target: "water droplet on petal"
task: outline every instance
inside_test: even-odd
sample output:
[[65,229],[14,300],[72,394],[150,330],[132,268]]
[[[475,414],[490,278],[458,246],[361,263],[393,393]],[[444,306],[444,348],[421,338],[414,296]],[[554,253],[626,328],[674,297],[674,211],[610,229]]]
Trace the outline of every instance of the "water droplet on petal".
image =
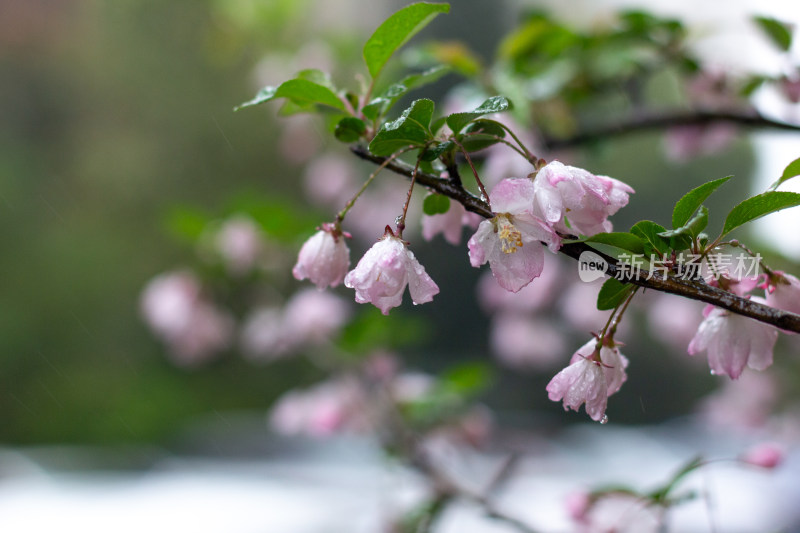
[[608,422],[608,416],[604,414],[601,420],[600,419],[600,424],[607,424]]

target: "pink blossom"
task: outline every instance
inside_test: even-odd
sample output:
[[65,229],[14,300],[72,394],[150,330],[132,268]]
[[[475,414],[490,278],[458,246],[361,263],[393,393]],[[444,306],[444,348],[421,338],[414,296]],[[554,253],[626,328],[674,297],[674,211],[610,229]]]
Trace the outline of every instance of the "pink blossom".
[[469,212],[458,202],[452,201],[447,213],[432,215],[423,215],[422,220],[422,235],[424,239],[428,241],[432,240],[434,236],[440,233],[444,236],[445,240],[451,244],[456,245],[460,244],[462,235],[462,229],[465,225],[476,228],[482,219],[479,215]]
[[751,432],[755,429],[762,428],[767,424],[780,394],[778,384],[774,376],[770,373],[761,373],[752,372],[743,374],[736,380],[725,380],[720,388],[704,398],[699,405],[700,414],[703,420],[716,427],[740,429],[745,432]]
[[585,403],[586,412],[594,421],[600,421],[604,417],[607,404],[607,386],[602,368],[597,362],[583,358],[560,371],[548,384],[546,388],[550,401],[563,401],[564,409],[570,408],[576,411]]
[[632,188],[620,181],[606,176],[596,176],[585,170],[575,167],[567,166],[557,161],[552,161],[538,171],[534,181],[533,213],[552,225],[558,231],[569,234],[593,235],[600,232],[612,231],[612,224],[606,219],[628,203],[630,193],[635,192]]
[[367,422],[363,408],[366,404],[363,391],[353,380],[339,378],[320,383],[306,390],[293,390],[281,396],[271,410],[269,421],[272,428],[281,434],[292,435],[302,434],[317,437],[324,437],[338,432],[363,430],[366,426]]
[[529,284],[516,293],[510,292],[500,287],[490,272],[486,272],[479,280],[476,289],[479,302],[482,308],[488,313],[500,311],[528,312],[539,310],[551,303],[558,290],[560,269],[561,265],[558,256],[554,254],[544,254],[544,267],[537,282]]
[[321,206],[339,208],[351,198],[358,188],[355,178],[357,172],[350,158],[346,158],[342,155],[327,153],[312,161],[305,169],[304,184],[306,195],[313,203]]
[[299,253],[297,262],[292,271],[295,278],[299,280],[308,279],[321,290],[329,286],[334,287],[340,284],[344,278],[350,263],[349,250],[344,240],[345,234],[330,224],[323,224],[322,228],[304,243]]
[[354,270],[350,271],[344,279],[345,286],[356,290],[355,300],[359,303],[371,303],[380,309],[384,315],[388,315],[390,309],[400,305],[407,284],[414,305],[432,301],[434,295],[439,294],[439,289],[402,240],[392,235],[387,225],[387,234],[367,251]]
[[216,235],[216,247],[230,272],[237,275],[243,274],[251,270],[255,265],[259,255],[263,248],[262,235],[260,229],[248,216],[239,215],[229,219],[223,223]]
[[731,124],[719,124],[676,126],[671,128],[666,132],[664,140],[664,150],[669,159],[675,161],[685,161],[697,156],[714,154],[726,148],[735,137],[737,130]]
[[764,442],[753,447],[746,451],[739,459],[746,463],[764,468],[771,469],[782,463],[785,457],[785,450],[780,445],[769,442]]
[[775,275],[770,278],[767,290],[766,301],[768,305],[794,313],[800,314],[800,280],[795,276],[781,272],[775,272]]
[[228,346],[232,335],[234,324],[232,318],[203,297],[201,283],[192,273],[181,271],[162,274],[150,281],[144,289],[141,299],[141,310],[145,321],[168,346],[170,355],[176,364],[185,365],[194,365],[204,362]]
[[327,341],[332,337],[346,324],[350,317],[352,304],[348,304],[343,298],[330,292],[322,292],[312,289],[300,290],[293,295],[287,303],[284,312],[284,329],[297,343],[312,344],[317,344]]
[[246,318],[240,332],[240,345],[245,356],[254,361],[271,361],[286,355],[294,349],[294,340],[287,333],[284,327],[283,311],[275,306],[256,309]]
[[473,267],[478,267],[488,261],[492,271],[500,286],[511,292],[517,292],[541,274],[544,264],[544,252],[542,242],[547,244],[554,253],[560,246],[560,238],[544,221],[530,213],[534,189],[533,184],[529,179],[508,179],[500,182],[491,192],[490,199],[493,208],[497,214],[494,218],[482,221],[477,230],[468,243],[470,261]]
[[503,363],[512,368],[537,368],[548,367],[560,358],[565,349],[564,339],[554,324],[540,319],[536,319],[519,313],[508,312],[496,315],[492,321],[490,333],[490,345],[495,356]]
[[569,408],[578,411],[581,404],[585,404],[586,413],[595,421],[606,421],[605,412],[608,396],[617,392],[627,378],[625,371],[628,361],[615,346],[598,346],[598,340],[592,339],[576,351],[570,361],[570,365],[557,374],[546,387],[551,401],[563,400],[565,411]]
[[645,304],[650,331],[657,339],[676,348],[684,349],[694,336],[701,321],[699,310],[701,306],[700,303],[689,299],[665,293],[656,293],[650,296],[651,300]]
[[[709,305],[704,312],[705,319],[700,325],[688,348],[688,354],[693,355],[706,350],[712,374],[726,375],[733,379],[738,379],[746,365],[757,370],[763,370],[772,364],[774,345],[777,339],[778,330],[771,326]],[[753,301],[765,302],[763,299],[753,297]]]

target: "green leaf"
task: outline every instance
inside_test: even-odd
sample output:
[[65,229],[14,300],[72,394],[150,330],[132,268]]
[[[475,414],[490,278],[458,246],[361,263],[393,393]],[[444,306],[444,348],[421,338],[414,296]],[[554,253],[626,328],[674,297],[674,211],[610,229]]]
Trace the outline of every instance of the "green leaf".
[[451,114],[446,118],[446,122],[451,129],[453,133],[459,133],[468,123],[477,118],[486,114],[497,113],[510,109],[510,103],[505,97],[499,96],[495,96],[486,100],[477,108],[470,112],[464,112]]
[[455,144],[450,140],[443,142],[438,144],[425,150],[420,156],[421,160],[430,162],[435,160],[441,156],[445,152],[455,147]]
[[370,143],[369,150],[374,154],[380,156],[386,156],[409,146],[420,146],[424,145],[433,138],[429,130],[430,122],[433,114],[434,104],[430,99],[420,99],[413,102],[410,107],[406,109],[400,117],[394,121],[385,123],[379,132]]
[[599,233],[585,239],[585,242],[592,242],[605,244],[629,251],[635,254],[642,254],[644,251],[644,244],[639,236],[631,233],[621,232],[613,232],[609,233]]
[[698,212],[694,217],[681,227],[671,230],[659,233],[657,234],[662,237],[669,238],[685,235],[695,238],[708,224],[708,210],[705,206],[701,206]]
[[423,213],[429,216],[446,213],[450,207],[450,198],[446,196],[438,194],[428,194],[423,201]]
[[496,137],[497,136],[478,133],[477,134],[465,135],[461,138],[461,144],[465,151],[470,152],[477,152],[502,141]]
[[800,205],[800,194],[791,192],[779,191],[771,191],[757,195],[746,200],[734,207],[728,215],[725,221],[722,233],[723,236],[741,225],[769,214],[783,209]]
[[501,124],[496,121],[488,119],[478,119],[469,124],[465,130],[465,134],[472,133],[483,133],[489,135],[493,135],[505,139],[506,131]]
[[236,107],[233,111],[267,102],[276,98],[286,98],[297,105],[321,104],[345,111],[345,105],[334,92],[327,87],[306,79],[296,78],[282,83],[277,89],[272,87],[265,87],[251,100]]
[[785,169],[781,177],[775,182],[770,186],[769,190],[773,191],[783,183],[788,180],[799,175],[800,175],[800,157],[789,164]]
[[731,176],[722,178],[708,182],[693,189],[684,195],[675,205],[672,216],[672,224],[673,228],[679,228],[685,225],[701,205],[716,189],[729,180]]
[[447,73],[451,71],[450,67],[439,65],[423,72],[406,76],[401,82],[389,86],[383,94],[372,100],[361,110],[366,117],[374,120],[379,116],[384,115],[388,110],[392,108],[399,99],[408,92],[412,90],[436,81]]
[[632,285],[624,283],[614,278],[609,278],[602,286],[597,299],[597,309],[602,311],[616,308],[629,294],[633,287]]
[[492,378],[492,372],[490,367],[486,363],[478,362],[471,362],[458,365],[446,371],[442,377],[442,386],[449,392],[457,394],[459,396],[469,396],[477,394],[486,388],[489,384]]
[[768,17],[756,16],[753,19],[765,33],[769,36],[773,43],[780,49],[787,52],[791,47],[792,41],[792,36],[790,28],[787,24],[781,22],[773,18]]
[[334,131],[335,137],[339,140],[346,143],[357,142],[366,131],[366,124],[361,120],[354,117],[343,117],[337,124]]
[[640,237],[645,244],[644,249],[644,254],[648,257],[652,254],[665,255],[670,249],[670,242],[658,235],[667,229],[658,224],[648,220],[644,220],[637,223],[631,228],[630,233]]
[[424,27],[439,13],[448,13],[450,8],[449,4],[436,4],[423,2],[410,5],[396,12],[380,25],[364,45],[363,54],[369,73],[373,79],[376,79],[393,53]]

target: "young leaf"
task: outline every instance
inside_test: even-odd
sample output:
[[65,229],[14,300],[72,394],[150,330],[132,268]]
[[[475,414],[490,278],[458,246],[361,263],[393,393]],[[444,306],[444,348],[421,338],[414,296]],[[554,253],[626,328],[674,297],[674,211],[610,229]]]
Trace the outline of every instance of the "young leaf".
[[306,79],[296,78],[283,83],[278,87],[264,87],[253,99],[234,108],[234,111],[266,102],[278,98],[286,98],[292,102],[301,106],[312,104],[320,104],[328,106],[344,111],[345,107],[343,103],[335,93],[329,88]]
[[602,286],[597,299],[597,309],[602,311],[605,310],[610,310],[615,308],[624,301],[632,289],[632,285],[621,282],[614,278],[609,278]]
[[800,205],[800,194],[791,192],[777,191],[769,191],[750,198],[735,206],[728,215],[725,221],[722,233],[723,236],[738,227],[746,223],[766,215],[783,209]]
[[644,244],[640,237],[631,233],[619,232],[613,232],[609,233],[599,233],[585,239],[585,242],[592,242],[605,244],[629,251],[635,254],[642,254],[644,251]]
[[424,27],[439,13],[448,13],[450,6],[446,4],[435,4],[422,2],[410,5],[396,12],[380,25],[364,45],[363,55],[370,74],[373,79],[377,78],[383,68],[393,53]]
[[790,163],[785,169],[781,177],[775,182],[770,186],[769,190],[773,191],[783,183],[788,180],[799,175],[800,175],[800,157]]
[[429,162],[437,159],[445,152],[455,147],[455,145],[452,140],[447,140],[449,141],[442,142],[434,146],[427,149],[420,155],[420,160]]
[[467,152],[476,152],[498,143],[500,139],[493,135],[489,135],[481,133],[475,133],[477,134],[464,135],[460,143]]
[[446,196],[438,194],[428,194],[423,201],[423,213],[429,216],[446,213],[450,207],[450,198]]
[[790,49],[792,42],[792,34],[789,26],[773,18],[767,17],[757,16],[753,19],[765,33],[769,36],[773,43],[781,50],[786,51]]
[[415,146],[421,146],[433,138],[429,128],[435,104],[429,99],[420,99],[413,102],[410,107],[406,109],[400,117],[394,121],[385,123],[379,132],[370,143],[369,150],[374,154],[380,156],[386,156],[410,145]]
[[381,95],[371,101],[362,110],[365,116],[373,120],[379,116],[384,114],[405,94],[409,91],[414,89],[436,81],[451,70],[449,67],[440,65],[420,73],[408,75],[397,84],[393,84]]
[[722,178],[708,182],[693,189],[684,195],[675,205],[672,216],[672,224],[673,228],[679,228],[685,225],[705,200],[719,187],[731,178],[731,176]]
[[645,242],[644,253],[648,256],[653,253],[657,253],[660,255],[666,254],[670,249],[670,242],[658,235],[666,230],[664,227],[658,224],[648,220],[644,220],[637,223],[631,228],[630,233],[639,237]]
[[684,225],[675,229],[659,233],[657,234],[662,237],[669,238],[685,235],[695,237],[707,226],[708,220],[708,210],[705,206],[701,206],[698,213]]
[[486,100],[477,108],[470,112],[455,113],[448,116],[446,120],[448,125],[454,133],[459,133],[468,123],[482,115],[501,112],[509,109],[510,105],[509,101],[505,98],[501,96],[495,96]]
[[366,124],[361,120],[354,117],[343,117],[337,124],[334,131],[334,134],[337,139],[343,142],[348,143],[356,142],[366,131]]

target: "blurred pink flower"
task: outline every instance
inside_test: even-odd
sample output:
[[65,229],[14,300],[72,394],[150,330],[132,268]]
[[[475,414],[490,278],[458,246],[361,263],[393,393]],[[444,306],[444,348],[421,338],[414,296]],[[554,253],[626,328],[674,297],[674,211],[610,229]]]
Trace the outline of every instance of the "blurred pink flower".
[[352,309],[345,300],[339,296],[330,292],[322,292],[312,289],[306,289],[297,292],[290,298],[285,307],[283,319],[283,328],[296,344],[317,344],[328,340],[337,333],[350,319]]
[[742,374],[738,380],[725,380],[720,388],[701,400],[698,409],[703,420],[715,427],[732,428],[737,428],[747,432],[763,427],[768,423],[779,396],[778,385],[774,377],[769,373],[758,373],[751,372]]
[[[561,297],[558,302],[558,307],[565,319],[575,328],[584,331],[599,331],[611,315],[609,311],[601,311],[596,308],[596,304],[598,293],[605,279],[600,279],[589,283],[577,280],[563,290]],[[618,326],[617,331],[621,337],[625,337],[630,329],[630,320],[623,320]]]
[[422,235],[424,239],[428,241],[432,240],[434,236],[440,233],[444,236],[445,240],[451,244],[456,245],[460,244],[462,236],[462,230],[465,225],[475,229],[483,218],[476,214],[466,211],[462,204],[455,201],[451,201],[449,210],[445,214],[429,215],[422,215]]
[[269,416],[270,426],[277,432],[287,435],[306,435],[314,437],[323,437],[345,431],[359,431],[365,429],[367,425],[364,409],[366,404],[363,392],[352,379],[338,378],[320,383],[308,389],[289,391],[278,399]]
[[478,267],[488,261],[494,276],[500,286],[511,292],[517,292],[541,274],[544,264],[544,256],[543,241],[554,253],[560,246],[560,238],[544,221],[530,213],[533,191],[533,183],[527,179],[507,179],[499,183],[489,194],[493,210],[498,213],[493,219],[481,221],[476,233],[471,237],[468,243],[470,261],[473,267]]
[[645,304],[650,331],[656,338],[664,343],[683,350],[694,336],[701,321],[701,314],[698,312],[702,304],[698,302],[682,297],[665,293],[655,293],[650,296],[651,300]]
[[306,196],[316,205],[338,209],[344,206],[357,190],[356,176],[357,172],[351,160],[339,154],[326,153],[312,160],[305,169],[304,186]]
[[544,220],[558,231],[569,234],[593,235],[597,233],[611,231],[613,225],[606,219],[628,203],[629,195],[635,191],[621,181],[605,176],[597,176],[583,169],[564,165],[557,161],[552,161],[539,170],[533,182],[535,187],[533,202],[533,213]]
[[[771,326],[709,305],[704,312],[705,319],[699,327],[688,348],[688,354],[693,355],[706,350],[710,367],[713,374],[726,375],[733,379],[738,379],[746,365],[757,370],[764,370],[772,364],[774,345],[777,339],[778,330]],[[753,297],[753,301],[765,302],[762,298]]]
[[323,136],[322,130],[314,116],[307,114],[289,116],[280,132],[280,136],[278,144],[281,154],[289,161],[296,164],[302,164],[307,162],[316,154],[320,152]]
[[321,229],[306,241],[299,252],[298,260],[292,271],[295,279],[302,280],[307,278],[321,290],[329,286],[334,287],[338,285],[343,281],[350,263],[349,250],[345,241],[346,235],[332,225],[327,223],[322,225]]
[[237,215],[225,221],[216,234],[216,248],[220,254],[229,272],[235,275],[241,275],[253,269],[263,248],[263,237],[260,229],[250,217],[243,215]]
[[668,129],[664,138],[665,152],[667,157],[674,161],[685,161],[697,156],[714,154],[726,148],[734,140],[736,133],[736,128],[730,124],[716,123],[717,124],[677,126]]
[[371,303],[380,309],[384,315],[388,315],[390,309],[401,304],[406,285],[407,285],[414,305],[432,301],[434,295],[439,294],[439,289],[403,241],[393,235],[387,225],[387,234],[369,249],[359,262],[355,269],[347,274],[344,281],[346,286],[356,290],[355,300],[359,303]]
[[752,465],[764,468],[771,469],[776,467],[782,463],[785,457],[785,451],[782,446],[771,442],[765,442],[754,446],[741,455],[739,459],[744,462]]
[[512,368],[545,368],[550,366],[561,358],[565,349],[565,342],[555,325],[546,321],[518,313],[506,312],[493,317],[490,333],[490,345],[495,356],[503,363]]
[[287,335],[284,326],[283,312],[280,308],[274,307],[258,308],[250,314],[245,320],[240,333],[240,344],[245,357],[255,361],[271,361],[286,355],[294,348],[294,339]]
[[663,508],[647,504],[647,500],[632,495],[620,493],[613,493],[601,497],[592,502],[590,506],[583,515],[576,521],[579,525],[578,531],[582,533],[656,533],[662,530],[662,520]]
[[200,364],[229,346],[234,324],[232,318],[226,313],[219,310],[201,296],[202,288],[198,279],[191,272],[179,271],[162,274],[151,280],[146,286],[141,297],[141,309],[144,320],[167,345],[175,363],[183,365]]

